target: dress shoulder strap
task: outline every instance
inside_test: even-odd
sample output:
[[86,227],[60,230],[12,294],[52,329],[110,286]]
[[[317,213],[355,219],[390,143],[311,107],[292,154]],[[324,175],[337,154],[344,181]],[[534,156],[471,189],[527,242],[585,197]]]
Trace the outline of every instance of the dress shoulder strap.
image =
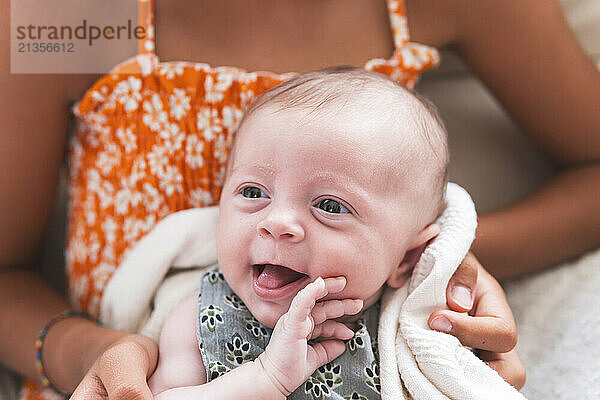
[[409,35],[406,11],[404,0],[387,0],[387,3],[390,21],[395,49],[399,49],[407,45],[409,41]]
[[145,37],[138,39],[137,48],[137,54],[154,54],[155,50],[155,40],[154,17],[154,0],[137,0],[138,6],[138,26],[144,27]]

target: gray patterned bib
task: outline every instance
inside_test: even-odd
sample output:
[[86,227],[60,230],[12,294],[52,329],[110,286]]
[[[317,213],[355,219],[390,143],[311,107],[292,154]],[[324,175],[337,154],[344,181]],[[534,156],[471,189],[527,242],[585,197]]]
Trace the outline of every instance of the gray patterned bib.
[[[240,299],[230,288],[217,265],[204,274],[201,281],[197,317],[197,335],[199,347],[207,373],[207,381],[214,379],[240,365],[253,360],[265,350],[273,330],[264,326],[254,318]],[[365,311],[359,322],[359,328],[354,337],[346,342],[346,350],[340,357],[316,370],[310,378],[290,395],[287,399],[380,399],[380,384],[376,336],[379,313],[379,302]]]

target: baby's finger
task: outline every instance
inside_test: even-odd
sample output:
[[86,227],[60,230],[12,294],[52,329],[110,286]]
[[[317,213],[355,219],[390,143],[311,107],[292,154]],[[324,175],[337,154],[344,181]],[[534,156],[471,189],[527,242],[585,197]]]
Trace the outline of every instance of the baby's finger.
[[310,371],[313,371],[320,367],[332,361],[341,355],[345,351],[346,347],[342,341],[333,339],[315,343],[312,347],[314,352],[309,353],[308,362]]
[[362,309],[363,301],[359,299],[345,299],[341,300],[329,300],[318,303],[315,305],[312,311],[312,315],[315,325],[321,324],[327,320],[337,318],[346,315],[353,315],[357,313]]
[[346,340],[350,339],[354,336],[354,332],[352,330],[342,323],[330,320],[327,320],[321,324],[315,325],[311,337],[313,339],[320,337],[332,338],[336,338],[342,340]]
[[288,313],[288,317],[292,323],[303,323],[311,313],[317,299],[325,296],[327,293],[324,280],[319,276],[315,281],[309,284],[304,288],[298,292],[292,301]]
[[325,283],[325,286],[328,294],[331,293],[336,293],[340,292],[345,288],[346,284],[346,278],[342,276],[338,277],[328,278],[324,279]]

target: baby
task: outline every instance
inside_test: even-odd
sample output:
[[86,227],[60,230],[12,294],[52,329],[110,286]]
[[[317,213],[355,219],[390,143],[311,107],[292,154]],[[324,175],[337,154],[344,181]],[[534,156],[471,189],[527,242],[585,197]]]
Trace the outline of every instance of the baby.
[[443,206],[448,159],[445,129],[433,108],[400,85],[379,74],[347,66],[301,75],[268,91],[250,107],[240,125],[230,156],[221,198],[217,243],[218,266],[203,276],[199,295],[184,301],[168,319],[161,334],[159,364],[149,384],[157,399],[186,398],[268,399],[273,398],[380,398],[376,343],[378,301],[386,285],[396,289],[404,284],[427,244],[439,234],[439,228],[434,223]]

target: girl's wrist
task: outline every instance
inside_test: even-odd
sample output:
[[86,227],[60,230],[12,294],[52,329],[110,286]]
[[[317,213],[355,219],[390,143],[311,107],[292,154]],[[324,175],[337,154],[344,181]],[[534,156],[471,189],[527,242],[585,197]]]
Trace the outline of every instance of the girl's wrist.
[[88,370],[108,346],[128,333],[104,328],[89,320],[82,317],[73,317],[56,322],[48,331],[44,343],[42,357],[45,373],[53,386],[60,391],[68,393],[73,392]]

